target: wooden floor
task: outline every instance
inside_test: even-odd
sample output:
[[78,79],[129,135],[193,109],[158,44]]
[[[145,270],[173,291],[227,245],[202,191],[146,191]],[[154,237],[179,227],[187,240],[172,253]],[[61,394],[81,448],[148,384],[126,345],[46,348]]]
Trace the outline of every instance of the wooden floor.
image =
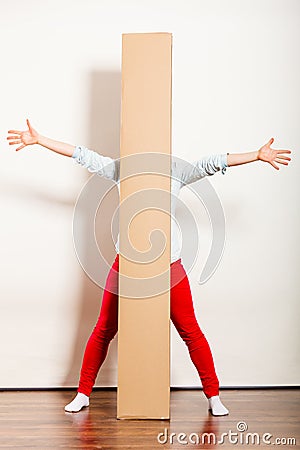
[[[63,407],[74,397],[74,391],[23,391],[1,392],[0,421],[0,449],[7,449],[111,449],[148,449],[217,448],[275,448],[275,438],[284,439],[279,447],[290,448],[300,448],[300,428],[299,423],[300,401],[300,391],[295,389],[253,390],[222,390],[221,398],[230,411],[230,415],[223,417],[211,417],[207,410],[207,402],[202,392],[197,390],[175,390],[171,392],[171,420],[116,420],[116,391],[99,390],[93,392],[90,407],[78,413],[65,413]],[[261,442],[259,446],[248,443],[231,444],[227,435],[223,444],[219,443],[222,433],[230,433],[230,429],[241,440],[248,433],[257,433],[261,441],[265,433],[272,435],[269,439],[271,445]],[[214,433],[217,441],[215,444],[206,442],[201,443],[203,433]],[[181,436],[181,440],[189,442],[185,444],[181,443],[179,433],[185,433],[187,437]],[[288,443],[287,438],[294,438],[297,443]],[[164,433],[161,437],[161,443],[157,442],[158,433]],[[242,431],[243,426],[249,429]],[[200,444],[196,444],[197,436]],[[231,439],[237,438],[233,435]]]

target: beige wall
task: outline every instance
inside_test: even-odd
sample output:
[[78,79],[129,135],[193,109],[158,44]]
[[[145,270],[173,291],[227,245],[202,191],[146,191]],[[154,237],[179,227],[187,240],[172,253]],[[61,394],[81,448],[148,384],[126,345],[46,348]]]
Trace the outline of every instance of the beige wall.
[[[191,161],[206,154],[255,150],[273,136],[275,148],[294,148],[294,158],[289,168],[276,172],[272,167],[258,163],[228,170],[225,176],[218,174],[210,179],[221,200],[226,215],[226,243],[224,255],[215,273],[204,286],[196,283],[208,253],[211,237],[209,221],[203,207],[187,189],[180,194],[195,215],[201,231],[199,258],[190,275],[196,314],[213,350],[221,386],[299,384],[298,334],[299,294],[298,270],[299,264],[299,179],[299,105],[299,3],[295,1],[151,1],[54,1],[44,2],[15,0],[0,3],[1,81],[1,138],[0,167],[1,229],[0,237],[1,259],[0,301],[1,387],[27,387],[76,385],[84,346],[98,314],[103,291],[86,276],[77,260],[72,237],[72,217],[77,196],[90,175],[71,160],[37,147],[15,152],[6,143],[6,131],[11,128],[23,129],[27,116],[40,132],[56,139],[86,145],[101,153],[118,156],[121,43],[121,33],[167,31],[173,33],[173,154]],[[187,349],[172,326],[172,386],[198,386],[198,376],[188,357]],[[103,386],[116,385],[116,339],[98,378],[98,384]],[[109,226],[104,217],[96,217],[97,237],[108,242],[106,252],[111,261],[114,255],[112,243],[108,240]],[[91,258],[86,236],[86,254]]]

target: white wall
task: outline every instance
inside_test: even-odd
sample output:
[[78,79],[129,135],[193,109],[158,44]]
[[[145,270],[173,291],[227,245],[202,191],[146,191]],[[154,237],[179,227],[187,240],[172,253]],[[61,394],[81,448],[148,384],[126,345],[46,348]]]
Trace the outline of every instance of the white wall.
[[[209,179],[220,196],[226,217],[226,248],[218,269],[206,284],[198,285],[197,278],[208,254],[211,237],[209,222],[204,209],[187,189],[181,194],[198,219],[201,232],[201,254],[190,276],[196,314],[211,346],[222,386],[299,385],[299,329],[297,322],[299,311],[299,164],[299,2],[291,0],[160,1],[38,0],[12,0],[0,3],[1,89],[0,123],[1,273],[0,295],[1,303],[0,329],[1,357],[0,387],[75,386],[77,382],[84,345],[98,315],[102,292],[85,274],[76,258],[72,237],[72,218],[76,199],[90,174],[69,159],[36,146],[16,152],[6,144],[7,129],[24,129],[26,116],[41,133],[58,140],[86,145],[104,154],[118,156],[121,43],[121,33],[163,31],[173,32],[173,154],[190,160],[213,153],[254,151],[274,136],[274,148],[294,149],[292,164],[277,172],[269,165],[260,162],[228,170],[225,176],[218,174]],[[198,386],[199,380],[185,347],[172,326],[172,386]],[[116,343],[115,339],[98,379],[99,386],[116,385]],[[100,216],[97,226],[102,239],[107,239],[109,227]],[[107,254],[112,261],[114,248],[108,241]]]

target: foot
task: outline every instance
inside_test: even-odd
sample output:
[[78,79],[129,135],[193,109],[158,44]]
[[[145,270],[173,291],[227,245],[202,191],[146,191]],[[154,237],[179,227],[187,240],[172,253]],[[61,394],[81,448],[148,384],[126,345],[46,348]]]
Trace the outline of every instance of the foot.
[[76,397],[68,404],[66,405],[64,409],[68,412],[79,412],[82,408],[90,406],[89,405],[89,397],[82,393],[77,393]]
[[218,396],[213,396],[208,399],[209,405],[209,411],[212,415],[217,416],[222,416],[227,415],[230,413],[229,412],[225,406],[222,403],[219,396],[217,395]]

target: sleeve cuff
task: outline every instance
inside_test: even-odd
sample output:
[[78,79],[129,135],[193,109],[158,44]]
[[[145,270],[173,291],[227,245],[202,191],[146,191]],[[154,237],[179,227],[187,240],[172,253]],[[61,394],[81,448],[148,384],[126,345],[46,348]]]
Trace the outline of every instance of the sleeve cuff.
[[227,161],[227,155],[230,153],[225,153],[227,154],[222,154],[221,157],[221,171],[223,175],[226,173],[226,170],[228,166]]
[[72,155],[72,158],[76,159],[79,155],[80,151],[80,150],[79,146],[76,146]]

